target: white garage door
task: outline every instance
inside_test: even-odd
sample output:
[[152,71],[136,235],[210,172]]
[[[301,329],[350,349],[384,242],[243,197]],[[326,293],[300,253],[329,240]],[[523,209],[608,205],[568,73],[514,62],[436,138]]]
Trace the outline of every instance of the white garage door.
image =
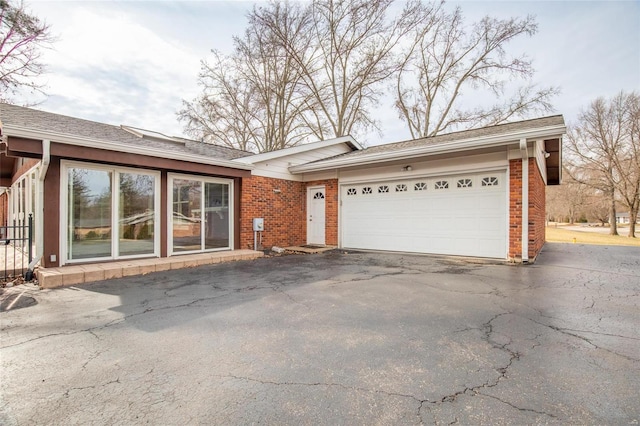
[[505,170],[475,174],[409,179],[384,182],[341,185],[341,225],[342,247],[353,248],[501,258],[505,258],[507,254],[507,184]]

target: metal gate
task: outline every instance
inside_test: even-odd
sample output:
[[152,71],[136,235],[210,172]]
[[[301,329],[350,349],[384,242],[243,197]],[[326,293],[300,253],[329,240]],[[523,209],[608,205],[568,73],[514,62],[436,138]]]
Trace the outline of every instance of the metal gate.
[[33,259],[33,217],[30,213],[27,220],[14,220],[12,225],[0,226],[0,282],[6,282],[19,276],[26,276],[29,265]]

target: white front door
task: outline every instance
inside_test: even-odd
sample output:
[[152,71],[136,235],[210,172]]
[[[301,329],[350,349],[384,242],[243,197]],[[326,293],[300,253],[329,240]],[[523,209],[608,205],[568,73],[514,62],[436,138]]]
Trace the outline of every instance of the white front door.
[[307,244],[325,245],[325,186],[320,187],[309,187],[307,190]]

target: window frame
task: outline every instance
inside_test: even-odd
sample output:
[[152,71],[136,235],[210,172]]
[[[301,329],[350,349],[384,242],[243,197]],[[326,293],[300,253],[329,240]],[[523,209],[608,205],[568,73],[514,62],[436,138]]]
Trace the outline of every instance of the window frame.
[[[107,164],[99,164],[66,160],[62,160],[60,168],[60,204],[61,208],[60,221],[60,252],[60,265],[78,264],[114,260],[160,257],[161,226],[161,172],[154,170],[133,168]],[[68,226],[69,214],[69,169],[81,168],[112,173],[111,198],[111,256],[76,259],[69,259],[69,230]],[[120,182],[120,173],[140,174],[154,177],[154,230],[153,253],[149,253],[130,255],[119,255],[119,229],[118,224],[119,220],[120,202],[119,192]]]

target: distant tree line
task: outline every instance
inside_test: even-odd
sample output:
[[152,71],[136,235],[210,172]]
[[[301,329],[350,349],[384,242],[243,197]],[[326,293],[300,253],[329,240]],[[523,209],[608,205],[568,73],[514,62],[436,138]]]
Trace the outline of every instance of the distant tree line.
[[[533,17],[502,19],[486,17],[476,22],[465,22],[460,8],[449,9],[441,2],[378,0],[314,0],[308,3],[276,1],[254,7],[247,17],[248,21],[244,34],[233,37],[234,49],[228,56],[215,50],[209,60],[203,60],[199,80],[202,92],[196,99],[184,102],[178,114],[190,136],[213,143],[256,152],[266,152],[313,140],[381,131],[373,113],[385,95],[392,99],[398,115],[415,139],[462,128],[494,124],[551,110],[550,100],[559,91],[554,87],[542,88],[526,83],[533,74],[532,62],[524,56],[507,54],[507,47],[512,40],[537,33],[537,25]],[[481,92],[488,103],[470,108],[462,104],[462,96],[475,91]],[[524,82],[512,94],[513,80]]]
[[552,216],[565,217],[572,221],[578,220],[581,214],[587,219],[610,224],[610,234],[617,235],[616,213],[619,207],[630,213],[629,237],[635,237],[635,225],[640,207],[640,95],[637,91],[629,92],[621,91],[610,99],[598,98],[579,114],[577,122],[570,127],[565,142],[565,183],[558,188],[549,190],[548,205],[548,213]]

